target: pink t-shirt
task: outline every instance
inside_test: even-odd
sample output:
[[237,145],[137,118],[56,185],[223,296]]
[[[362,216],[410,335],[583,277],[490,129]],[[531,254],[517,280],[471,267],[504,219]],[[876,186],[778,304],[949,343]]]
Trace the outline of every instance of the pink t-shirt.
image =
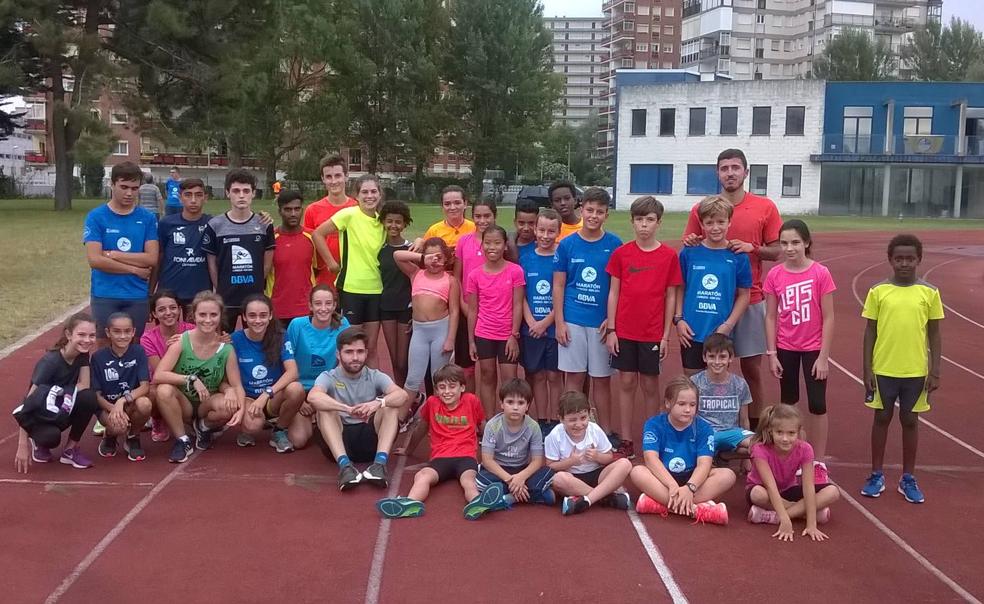
[[793,351],[816,351],[821,349],[823,316],[820,298],[836,290],[836,286],[828,269],[818,262],[813,262],[804,272],[791,272],[781,264],[774,266],[769,272],[763,284],[763,291],[768,295],[775,295],[778,303],[777,334],[777,348]]
[[[140,343],[148,357],[155,356],[159,358],[163,357],[167,350],[167,343],[162,333],[159,325],[154,325],[153,327],[145,331],[141,337]],[[195,328],[194,324],[183,322],[178,322],[176,334],[180,334]],[[151,368],[150,373],[151,379],[153,376],[153,368]]]
[[[475,269],[480,267],[484,264],[485,258],[482,250],[481,239],[477,237],[477,233],[469,233],[460,237],[455,248],[455,256],[461,264],[462,269],[461,276],[461,284],[467,284],[468,277]],[[462,301],[464,301],[465,291],[461,290]]]
[[[512,332],[513,300],[513,289],[525,285],[525,277],[523,269],[519,265],[507,261],[503,270],[493,274],[480,267],[469,274],[465,288],[466,295],[476,293],[478,300],[478,309],[475,336],[493,340],[507,340]],[[461,249],[460,241],[457,249]]]
[[[775,480],[778,489],[780,493],[796,485],[796,472],[802,468],[805,463],[809,469],[814,460],[814,452],[812,446],[804,440],[797,440],[789,454],[783,458],[774,447],[759,442],[751,447],[750,454],[752,459],[762,459],[767,462]],[[764,485],[753,462],[746,481],[750,485]]]

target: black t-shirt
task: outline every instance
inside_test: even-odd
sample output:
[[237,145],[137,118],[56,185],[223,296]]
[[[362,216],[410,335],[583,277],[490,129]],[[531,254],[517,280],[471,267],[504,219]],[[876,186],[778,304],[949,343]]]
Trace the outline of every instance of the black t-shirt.
[[404,241],[402,245],[396,246],[386,243],[378,253],[379,266],[383,289],[380,304],[380,310],[388,312],[402,311],[410,307],[411,301],[411,281],[400,269],[393,256],[396,250],[408,250],[411,245],[409,241]]
[[272,225],[263,226],[258,215],[254,213],[249,219],[242,223],[238,223],[232,220],[225,214],[213,217],[208,223],[202,237],[202,248],[206,253],[217,257],[218,279],[216,290],[228,307],[240,307],[243,299],[252,293],[263,293],[265,288],[264,253],[275,248],[274,230]]
[[71,392],[78,381],[81,368],[89,366],[89,354],[79,354],[71,364],[67,363],[59,350],[53,350],[45,353],[35,366],[31,381],[31,385],[59,386],[65,390]]

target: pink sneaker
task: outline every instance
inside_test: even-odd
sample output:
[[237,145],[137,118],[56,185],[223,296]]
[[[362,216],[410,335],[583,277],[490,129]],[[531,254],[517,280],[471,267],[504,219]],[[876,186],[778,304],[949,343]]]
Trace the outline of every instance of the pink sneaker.
[[814,464],[814,481],[815,485],[825,485],[830,483],[827,468],[823,462],[815,461]]
[[831,517],[831,511],[829,507],[825,507],[817,511],[817,524],[825,524],[829,522]]
[[771,524],[778,525],[779,521],[777,513],[772,510],[767,510],[755,505],[751,505],[748,515],[748,522],[756,524]]
[[170,432],[165,422],[160,418],[152,418],[152,438],[153,442],[167,442],[170,438]]
[[643,493],[638,498],[635,508],[637,513],[642,514],[656,514],[666,518],[669,512],[666,506]]
[[728,525],[728,516],[726,504],[722,503],[705,502],[696,505],[696,509],[694,517],[695,523],[708,523],[722,525]]

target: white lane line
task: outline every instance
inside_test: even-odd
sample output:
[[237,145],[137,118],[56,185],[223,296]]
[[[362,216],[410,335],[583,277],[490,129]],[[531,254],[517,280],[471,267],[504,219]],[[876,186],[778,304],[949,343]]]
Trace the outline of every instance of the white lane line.
[[89,305],[89,301],[88,300],[78,304],[66,311],[64,313],[32,331],[13,343],[0,350],[0,360],[9,356],[21,348],[37,339],[40,335],[53,328],[62,324],[68,317],[77,312],[81,311]]
[[655,569],[668,592],[674,604],[688,604],[687,599],[666,563],[660,551],[652,539],[636,511],[630,507],[627,513],[634,529]]
[[[945,303],[943,303],[943,307],[948,311],[953,314],[978,327],[984,329],[984,325],[959,312]],[[935,270],[942,267],[961,260],[965,260],[965,258],[955,258],[936,265],[931,268],[924,273],[924,278],[928,280],[929,275]]]
[[12,439],[17,436],[18,436],[19,432],[20,431],[16,431],[2,438],[0,438],[0,445],[1,445]]
[[[962,466],[940,465],[926,465],[920,464],[919,467],[920,472],[925,472],[945,474],[952,473],[984,473],[984,466]],[[825,465],[832,467],[836,467],[858,469],[870,470],[871,466],[871,462],[842,462],[830,460],[825,460]],[[883,468],[887,470],[902,470],[902,464],[883,464]]]
[[[953,442],[961,446],[980,458],[984,459],[984,452],[978,449],[952,434],[920,416],[918,418],[919,421]],[[832,358],[829,358],[830,363],[836,367],[842,372],[858,383],[863,386],[863,380],[854,374]]]
[[886,536],[921,565],[925,569],[946,585],[965,601],[974,604],[982,604],[980,600],[947,575],[916,550],[900,536],[892,530],[861,504],[842,487],[840,487],[841,496]]
[[55,604],[105,551],[112,543],[141,512],[176,478],[182,473],[189,463],[194,463],[201,453],[194,456],[188,463],[180,464],[169,473],[122,518],[93,548],[86,556],[45,600],[45,604]]
[[156,484],[152,482],[134,482],[90,481],[71,481],[49,480],[17,479],[11,478],[1,478],[0,484],[24,484],[50,486],[65,486],[69,487],[78,486],[109,487],[151,487]]
[[[370,570],[368,580],[364,604],[377,604],[379,600],[386,554],[388,546],[388,541],[392,519],[383,518],[380,522]],[[390,485],[387,496],[391,498],[397,496],[404,472],[406,460],[406,456],[399,456],[394,472],[396,478]]]

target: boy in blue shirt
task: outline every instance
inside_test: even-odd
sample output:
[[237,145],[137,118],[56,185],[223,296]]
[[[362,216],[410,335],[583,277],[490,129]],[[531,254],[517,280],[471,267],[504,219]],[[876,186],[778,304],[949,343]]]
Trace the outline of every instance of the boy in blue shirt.
[[705,236],[700,245],[684,247],[679,253],[683,282],[683,296],[677,296],[675,313],[672,321],[678,332],[683,367],[686,375],[690,376],[706,367],[702,344],[711,333],[718,333],[729,336],[748,306],[752,284],[751,266],[747,254],[731,252],[727,235],[733,212],[733,205],[721,196],[715,195],[702,199],[697,209]]
[[165,215],[180,213],[183,206],[180,196],[180,191],[181,177],[177,167],[172,167],[169,172],[169,177],[165,185],[166,198],[165,205]]
[[208,200],[204,184],[199,178],[183,180],[178,187],[183,211],[176,213],[170,213],[160,220],[158,227],[158,237],[161,254],[160,263],[151,279],[151,290],[166,289],[174,292],[182,309],[187,309],[198,292],[212,289],[205,252],[202,247],[202,240],[205,229],[212,217],[202,211]]

